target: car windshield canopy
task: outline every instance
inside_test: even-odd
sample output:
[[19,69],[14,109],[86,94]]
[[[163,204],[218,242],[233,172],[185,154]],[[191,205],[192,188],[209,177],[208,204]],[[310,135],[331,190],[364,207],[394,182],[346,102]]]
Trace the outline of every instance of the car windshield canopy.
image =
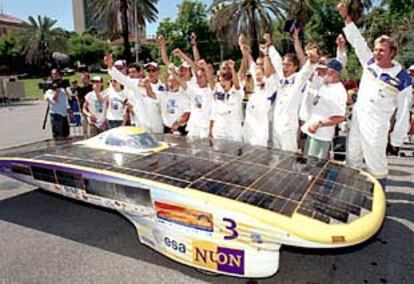
[[105,142],[107,145],[116,146],[120,146],[136,148],[144,150],[148,150],[159,147],[160,143],[153,138],[152,136],[147,133],[143,133],[139,134],[133,134],[122,136],[109,135]]

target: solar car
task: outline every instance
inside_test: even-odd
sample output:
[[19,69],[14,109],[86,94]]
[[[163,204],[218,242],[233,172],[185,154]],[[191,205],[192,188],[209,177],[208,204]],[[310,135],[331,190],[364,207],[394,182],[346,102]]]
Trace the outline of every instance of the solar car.
[[87,140],[71,139],[63,141],[48,140],[0,151],[0,173],[51,192],[118,211],[132,222],[136,228],[140,242],[176,261],[204,271],[246,278],[269,277],[278,271],[281,245],[311,248],[334,248],[350,246],[366,241],[378,231],[383,221],[385,212],[385,196],[382,188],[376,179],[361,170],[348,167],[338,162],[318,159],[280,150],[230,141],[201,139],[168,135],[150,135],[141,129],[132,127],[118,127]]

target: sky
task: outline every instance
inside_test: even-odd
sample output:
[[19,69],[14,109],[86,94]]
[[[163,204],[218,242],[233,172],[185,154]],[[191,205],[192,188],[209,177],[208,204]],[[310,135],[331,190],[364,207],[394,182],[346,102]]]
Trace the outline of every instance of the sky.
[[[72,0],[0,0],[0,10],[5,13],[15,16],[25,21],[30,16],[38,16],[36,15],[48,16],[59,21],[55,25],[71,31],[74,30],[72,6]],[[154,35],[160,21],[166,17],[175,18],[177,13],[177,6],[183,1],[179,0],[158,0],[158,7],[159,12],[158,17],[158,22],[147,25],[147,35]],[[207,5],[211,4],[213,0],[203,0]]]

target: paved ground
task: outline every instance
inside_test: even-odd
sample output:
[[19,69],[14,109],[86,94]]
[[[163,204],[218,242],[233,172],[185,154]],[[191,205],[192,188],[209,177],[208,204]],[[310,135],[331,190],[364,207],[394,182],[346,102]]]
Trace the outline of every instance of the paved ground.
[[[118,213],[96,207],[86,205],[32,188],[4,177],[0,177],[0,283],[106,283],[113,282],[132,283],[136,282],[147,283],[246,283],[246,279],[236,279],[222,276],[214,277],[201,274],[189,267],[175,263],[138,242],[134,227]],[[279,272],[273,277],[258,281],[261,283],[414,283],[414,158],[390,158],[391,174],[387,195],[388,201],[387,216],[383,227],[379,233],[368,242],[352,248],[336,250],[307,250],[283,247],[281,255]],[[45,106],[42,102],[11,107],[0,107],[0,148],[50,137],[50,130],[42,131],[41,127]]]

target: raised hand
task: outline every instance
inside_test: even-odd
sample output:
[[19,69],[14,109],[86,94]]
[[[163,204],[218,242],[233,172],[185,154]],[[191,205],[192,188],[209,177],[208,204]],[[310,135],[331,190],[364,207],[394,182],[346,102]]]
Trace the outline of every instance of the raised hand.
[[293,36],[295,40],[299,40],[299,36],[300,30],[299,28],[294,27],[293,32]]
[[248,41],[246,37],[242,32],[239,37],[238,42],[239,46],[242,46],[248,44]]
[[196,45],[197,43],[197,38],[196,33],[192,32],[190,36],[191,41],[191,45]]
[[336,8],[337,8],[338,11],[342,18],[345,19],[348,17],[348,9],[346,4],[344,3],[339,3]]
[[338,47],[342,49],[345,48],[346,45],[346,41],[345,37],[341,34],[340,33],[336,39],[336,43]]
[[318,63],[319,59],[319,53],[318,48],[314,47],[305,51],[307,56],[309,60],[312,64]]
[[272,39],[270,33],[265,33],[263,37],[265,39],[265,43],[268,47],[269,46],[272,44]]
[[259,47],[260,52],[265,56],[269,55],[268,54],[268,45],[266,44],[260,44]]
[[207,64],[205,60],[203,59],[202,59],[197,62],[197,66],[201,69],[207,70]]
[[176,71],[174,64],[173,65],[172,63],[168,65],[168,69],[171,74],[174,74]]
[[180,56],[182,53],[182,51],[178,48],[177,48],[173,50],[172,53],[174,56],[180,57]]
[[250,46],[246,44],[244,44],[240,46],[241,50],[241,51],[243,55],[249,55],[250,53]]
[[166,42],[164,37],[162,35],[158,37],[158,41],[161,46],[165,46]]
[[113,65],[113,55],[110,53],[109,53],[105,55],[104,58],[104,64],[108,66],[108,68],[111,68]]

